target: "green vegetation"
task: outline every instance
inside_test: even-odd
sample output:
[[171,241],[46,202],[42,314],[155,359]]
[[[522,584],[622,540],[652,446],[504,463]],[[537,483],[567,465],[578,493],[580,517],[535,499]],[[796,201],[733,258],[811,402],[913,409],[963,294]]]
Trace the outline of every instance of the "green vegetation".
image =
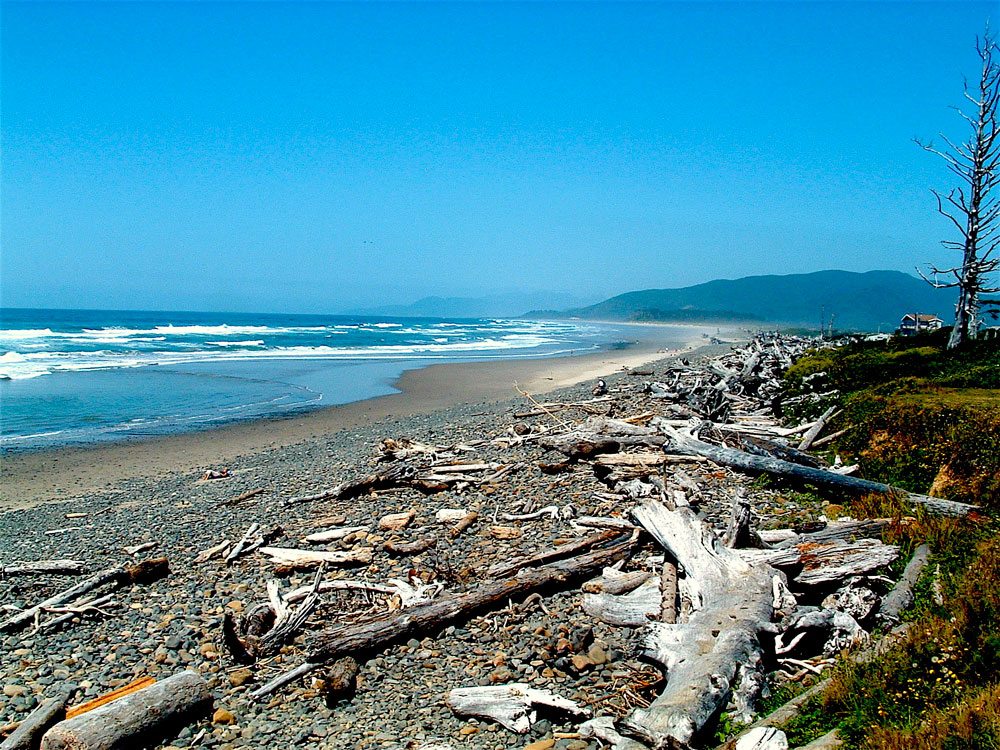
[[[855,517],[890,517],[884,540],[901,546],[900,566],[918,544],[926,542],[932,551],[931,562],[917,586],[915,604],[906,614],[910,629],[878,656],[860,663],[845,658],[835,669],[828,690],[810,701],[784,729],[793,748],[835,729],[848,747],[866,750],[1000,750],[1000,521],[988,511],[959,519],[936,517],[905,507],[899,497],[869,496],[852,502],[846,510]],[[837,350],[821,350],[801,359],[786,374],[787,391],[791,396],[836,392],[803,407],[796,418],[838,402],[844,410],[833,427],[848,430],[835,447],[846,460],[858,459],[866,477],[925,493],[933,484],[934,493],[981,504],[990,511],[1000,509],[1000,351],[998,342],[984,342],[946,353],[944,334],[923,339],[853,344]]]
[[849,429],[835,446],[845,460],[858,461],[864,475],[914,491],[1000,508],[1000,341],[986,341],[954,351],[945,351],[946,334],[884,342],[860,342],[835,350],[820,350],[797,361],[785,374],[788,397],[826,394],[822,398],[802,400],[786,411],[792,420],[813,417],[833,402],[843,406],[843,414],[832,425],[837,429]]

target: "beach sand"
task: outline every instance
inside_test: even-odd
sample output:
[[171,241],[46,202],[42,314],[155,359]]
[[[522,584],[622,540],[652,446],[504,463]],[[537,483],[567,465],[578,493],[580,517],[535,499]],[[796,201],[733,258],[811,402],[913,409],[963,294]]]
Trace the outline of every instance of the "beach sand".
[[[94,492],[127,480],[222,467],[238,457],[281,448],[386,418],[428,414],[450,406],[501,401],[518,396],[516,387],[531,394],[539,394],[644,365],[677,352],[677,337],[678,325],[635,324],[635,343],[626,349],[570,357],[441,364],[405,372],[395,384],[398,393],[287,417],[234,424],[212,430],[92,446],[44,450],[4,456],[0,461],[0,510],[23,508]],[[705,327],[691,325],[685,347],[691,349],[705,343]]]

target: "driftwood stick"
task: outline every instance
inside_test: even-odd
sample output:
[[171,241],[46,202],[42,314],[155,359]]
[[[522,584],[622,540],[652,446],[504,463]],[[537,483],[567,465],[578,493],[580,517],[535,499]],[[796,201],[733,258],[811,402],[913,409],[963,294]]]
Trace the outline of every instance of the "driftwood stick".
[[79,561],[60,559],[31,562],[18,562],[0,568],[0,576],[31,575],[76,575],[82,573],[84,569],[83,563]]
[[213,699],[204,678],[192,671],[184,671],[85,713],[57,724],[44,735],[40,750],[112,750],[142,746],[149,740],[162,738],[166,733],[178,730],[184,722],[210,707]]
[[158,558],[131,565],[107,569],[87,579],[68,589],[53,596],[38,604],[21,611],[0,622],[0,632],[11,632],[19,629],[34,621],[37,615],[44,609],[59,606],[72,601],[83,594],[109,584],[116,587],[139,583],[149,583],[165,576],[169,571],[167,558]]
[[826,425],[828,421],[839,413],[838,407],[829,407],[809,429],[805,434],[797,447],[799,451],[804,451],[808,450]]
[[24,719],[20,722],[15,730],[0,745],[0,750],[33,750],[37,747],[41,735],[53,725],[62,720],[65,714],[65,707],[68,700],[68,694],[63,694],[44,701]]
[[283,501],[284,506],[327,499],[350,499],[367,493],[371,491],[404,485],[413,480],[417,477],[417,470],[409,464],[401,462],[383,471],[341,484],[331,489],[312,495],[294,497]]
[[573,558],[556,561],[542,567],[524,570],[519,575],[486,583],[470,591],[445,597],[407,609],[398,615],[334,627],[318,633],[303,665],[275,678],[251,694],[254,699],[270,694],[319,666],[347,654],[357,657],[361,653],[369,653],[416,633],[433,632],[451,622],[468,617],[494,604],[544,588],[591,576],[602,568],[628,556],[637,543],[637,535],[617,535],[599,546],[595,540],[592,550]]

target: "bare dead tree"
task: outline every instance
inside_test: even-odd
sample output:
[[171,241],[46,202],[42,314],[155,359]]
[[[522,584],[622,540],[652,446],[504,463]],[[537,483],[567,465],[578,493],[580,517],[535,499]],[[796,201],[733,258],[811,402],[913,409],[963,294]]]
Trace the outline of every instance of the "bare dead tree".
[[936,288],[957,288],[959,292],[954,325],[947,348],[953,348],[976,337],[980,322],[982,295],[1000,292],[1000,287],[989,287],[990,279],[1000,266],[1000,257],[993,256],[1000,242],[1000,198],[995,190],[1000,179],[1000,66],[997,41],[987,28],[983,37],[977,40],[976,49],[982,63],[981,76],[974,90],[965,82],[964,97],[972,105],[970,114],[957,106],[953,108],[972,130],[968,139],[957,144],[941,134],[948,148],[943,150],[930,143],[916,141],[923,149],[944,159],[950,169],[962,182],[945,196],[934,190],[938,212],[950,220],[960,233],[961,240],[943,240],[944,247],[963,252],[961,265],[943,269],[932,265],[928,273],[918,270],[922,278]]

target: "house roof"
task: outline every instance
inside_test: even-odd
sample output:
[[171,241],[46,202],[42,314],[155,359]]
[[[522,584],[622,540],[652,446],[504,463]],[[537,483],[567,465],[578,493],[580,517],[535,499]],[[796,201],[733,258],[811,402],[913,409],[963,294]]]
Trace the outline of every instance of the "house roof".
[[934,321],[943,322],[938,316],[931,314],[906,314],[903,318],[904,320],[909,319],[913,319],[917,320],[921,322],[932,322]]

